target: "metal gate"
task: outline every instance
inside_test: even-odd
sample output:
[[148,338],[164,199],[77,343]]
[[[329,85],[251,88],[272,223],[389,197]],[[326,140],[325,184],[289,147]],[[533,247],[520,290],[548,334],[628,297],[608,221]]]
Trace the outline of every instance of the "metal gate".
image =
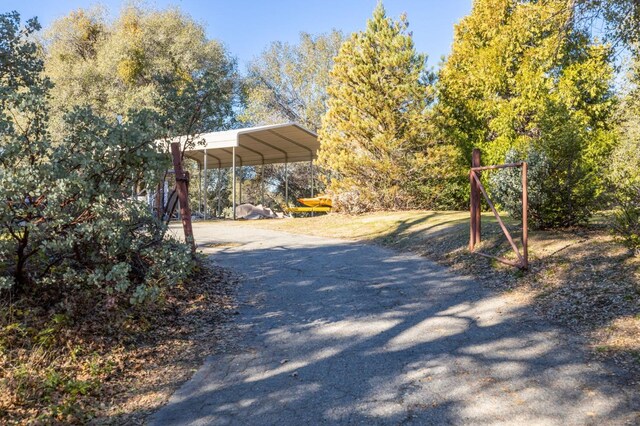
[[[527,217],[528,205],[527,182],[527,163],[523,162],[486,166],[481,166],[481,157],[479,149],[474,149],[472,155],[472,166],[470,170],[470,183],[471,191],[470,214],[470,235],[469,250],[473,253],[486,257],[494,259],[502,263],[519,268],[524,270],[528,268],[528,228]],[[480,175],[482,171],[486,171],[513,167],[520,167],[522,172],[522,249],[522,255],[488,195],[480,180]],[[482,194],[497,220],[501,228],[517,257],[519,261],[515,262],[506,259],[475,251],[475,246],[481,242],[481,199],[480,194]]]

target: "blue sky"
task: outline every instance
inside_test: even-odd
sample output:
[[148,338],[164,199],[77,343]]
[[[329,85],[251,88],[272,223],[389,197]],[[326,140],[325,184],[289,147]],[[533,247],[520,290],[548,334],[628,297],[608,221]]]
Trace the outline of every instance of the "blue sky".
[[[266,48],[271,41],[296,41],[301,30],[314,34],[330,31],[335,28],[348,33],[363,29],[376,4],[377,0],[183,0],[162,0],[144,2],[152,7],[161,8],[169,6],[177,6],[204,25],[210,38],[221,40],[238,59],[242,67]],[[470,12],[472,0],[388,0],[384,2],[389,16],[397,17],[406,11],[418,51],[429,54],[429,66],[437,66],[441,56],[449,53],[453,35],[453,25]],[[53,21],[75,9],[96,4],[104,5],[112,15],[116,15],[124,2],[117,0],[106,0],[99,2],[87,0],[0,0],[0,12],[17,10],[25,19],[36,15],[45,27]]]

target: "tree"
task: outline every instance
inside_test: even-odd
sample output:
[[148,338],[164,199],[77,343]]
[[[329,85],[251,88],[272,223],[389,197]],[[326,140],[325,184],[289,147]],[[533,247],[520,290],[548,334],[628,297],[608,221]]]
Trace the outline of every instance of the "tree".
[[327,88],[329,84],[329,74],[344,38],[342,33],[334,30],[330,33],[314,36],[307,33],[301,33],[299,43],[294,45],[288,43],[274,42],[256,59],[249,65],[248,74],[245,84],[245,98],[246,106],[239,120],[257,125],[296,122],[315,132],[320,128],[322,117],[326,111],[327,97]]
[[53,124],[59,128],[65,109],[74,106],[90,105],[95,112],[103,117],[127,116],[128,112],[147,108],[161,115],[165,136],[190,135],[229,127],[234,119],[233,108],[237,98],[237,75],[235,61],[218,41],[207,39],[203,27],[177,9],[158,11],[146,11],[134,6],[125,7],[115,22],[109,23],[99,10],[77,10],[53,23],[45,38],[46,56],[45,71],[55,86],[52,90]]
[[[256,59],[249,66],[248,75],[244,83],[244,94],[245,108],[239,118],[242,122],[254,125],[263,125],[296,122],[315,132],[320,128],[322,116],[326,113],[328,93],[329,74],[344,37],[338,30],[327,34],[313,35],[301,32],[298,44],[274,42]],[[289,195],[294,198],[308,196],[310,192],[311,171],[308,164],[292,164],[288,166]],[[285,170],[283,165],[266,165],[263,171],[255,172],[254,186],[259,187],[262,175],[270,188],[281,194],[285,194]],[[316,179],[316,190],[319,185]]]
[[640,254],[640,98],[640,58],[636,57],[631,69],[629,81],[630,87],[623,99],[620,106],[620,121],[618,129],[619,144],[615,148],[608,166],[608,184],[611,189],[610,194],[614,209],[612,225],[615,232],[635,254]]
[[637,51],[637,45],[640,40],[640,4],[635,0],[566,0],[566,6],[569,12],[569,18],[564,28],[568,29],[576,26],[582,30],[594,33],[599,36],[603,36],[606,40],[619,49],[630,48]]
[[460,150],[460,155],[468,165],[472,148],[481,147],[485,163],[502,163],[508,151],[515,149],[522,160],[533,149],[537,157],[549,160],[548,175],[539,181],[546,205],[541,206],[540,226],[568,226],[583,222],[596,207],[595,200],[603,188],[601,177],[604,161],[615,143],[610,120],[615,101],[611,88],[613,68],[610,64],[610,48],[594,41],[586,32],[575,26],[564,28],[572,23],[565,1],[478,0],[474,4],[473,11],[456,26],[453,49],[439,73],[438,92],[438,123],[446,139],[455,143]]
[[411,35],[407,33],[408,22],[403,15],[397,22],[387,17],[383,5],[379,2],[364,32],[355,33],[342,45],[331,74],[328,107],[320,132],[321,148],[318,161],[330,171],[328,189],[337,207],[349,211],[359,211],[381,209],[400,209],[426,206],[430,200],[424,199],[423,188],[428,186],[430,145],[428,141],[426,108],[433,98],[430,76],[425,70],[425,56],[416,53]]
[[160,153],[154,140],[162,133],[160,116],[150,111],[129,111],[121,122],[95,115],[89,108],[72,108],[63,117],[63,133],[52,139],[49,128],[51,82],[43,74],[43,63],[38,53],[38,46],[29,40],[39,28],[36,20],[29,20],[23,30],[16,12],[0,15],[0,147],[0,223],[2,227],[0,242],[0,291],[31,292],[50,303],[83,295],[96,303],[136,303],[155,296],[166,286],[185,278],[191,267],[190,253],[185,245],[164,237],[165,228],[153,218],[147,206],[131,195],[132,185],[153,185],[168,165],[166,156]]

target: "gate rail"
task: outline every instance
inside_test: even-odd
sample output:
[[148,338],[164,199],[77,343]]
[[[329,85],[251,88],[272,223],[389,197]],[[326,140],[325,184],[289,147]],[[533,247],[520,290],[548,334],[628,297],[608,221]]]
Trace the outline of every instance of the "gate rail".
[[[528,219],[527,215],[528,207],[527,178],[527,163],[523,162],[486,166],[480,166],[480,150],[474,149],[472,155],[472,166],[470,170],[471,201],[470,206],[470,235],[469,250],[473,253],[486,257],[494,259],[502,263],[519,268],[524,270],[528,268]],[[523,249],[521,254],[511,235],[505,225],[480,180],[480,175],[482,171],[487,171],[506,168],[514,168],[519,166],[522,171],[522,243]],[[504,234],[516,255],[519,262],[514,262],[507,259],[475,251],[475,246],[481,242],[481,199],[480,194],[482,194],[497,220]]]

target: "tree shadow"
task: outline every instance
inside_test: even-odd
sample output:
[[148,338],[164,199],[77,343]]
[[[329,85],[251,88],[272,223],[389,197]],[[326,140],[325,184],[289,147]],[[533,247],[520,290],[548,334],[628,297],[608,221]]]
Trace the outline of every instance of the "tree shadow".
[[[640,260],[613,239],[601,218],[589,226],[555,230],[532,230],[529,235],[530,270],[526,273],[468,253],[468,217],[427,227],[404,226],[393,228],[383,237],[374,241],[379,244],[398,248],[419,247],[418,253],[440,261],[459,270],[471,272],[496,289],[508,290],[523,287],[536,298],[536,310],[555,322],[590,339],[597,354],[615,357],[625,368],[632,381],[640,381],[640,346],[637,320],[640,315]],[[516,261],[515,255],[494,218],[483,214],[483,241],[477,250]],[[505,216],[505,222],[518,247],[522,251],[520,224]]]
[[[636,410],[640,407],[637,395],[627,394],[619,378],[599,364],[587,364],[587,355],[573,339],[532,315],[528,305],[514,305],[491,289],[468,278],[458,276],[419,257],[402,255],[374,246],[305,237],[298,242],[278,242],[276,233],[253,230],[252,240],[262,239],[264,247],[256,244],[217,250],[216,260],[224,266],[244,271],[240,292],[241,314],[236,318],[235,348],[209,358],[203,368],[170,399],[169,404],[151,418],[151,424],[441,424],[482,423],[619,424],[637,421]],[[217,240],[201,237],[197,240],[206,244]]]

